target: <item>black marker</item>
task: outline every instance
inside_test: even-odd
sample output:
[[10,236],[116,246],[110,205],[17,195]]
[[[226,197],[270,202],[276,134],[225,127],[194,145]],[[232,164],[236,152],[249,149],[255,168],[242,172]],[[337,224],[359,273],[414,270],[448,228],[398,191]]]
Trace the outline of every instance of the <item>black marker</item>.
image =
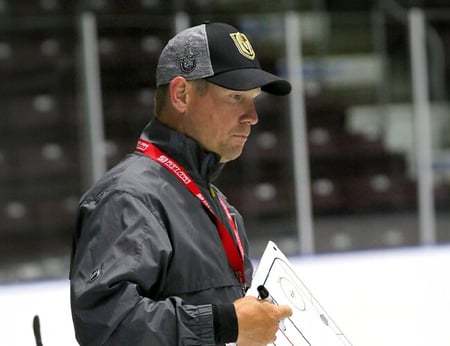
[[257,288],[257,290],[259,294],[259,298],[263,300],[268,300],[273,303],[275,303],[274,302],[270,295],[268,291],[263,285],[259,285]]
[[[257,288],[257,290],[259,294],[259,298],[263,300],[266,300],[275,305],[277,305],[271,296],[269,292],[265,286],[261,285],[260,284]],[[284,331],[286,330],[285,323],[284,325],[284,320],[280,320],[279,323],[279,328]]]

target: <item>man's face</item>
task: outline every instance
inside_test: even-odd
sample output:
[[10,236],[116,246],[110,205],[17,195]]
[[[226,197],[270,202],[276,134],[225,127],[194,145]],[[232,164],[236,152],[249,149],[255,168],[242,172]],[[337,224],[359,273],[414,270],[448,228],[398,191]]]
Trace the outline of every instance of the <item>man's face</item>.
[[[241,154],[251,130],[251,126],[258,122],[258,117],[255,109],[254,100],[256,96],[260,93],[260,88],[253,89],[245,91],[236,91],[223,88],[213,84],[209,83],[206,93],[202,95],[196,91],[189,93],[188,105],[184,120],[184,129],[187,135],[195,139],[206,149],[218,154],[221,158],[220,162],[225,162],[236,159]],[[194,87],[192,83],[189,87]]]

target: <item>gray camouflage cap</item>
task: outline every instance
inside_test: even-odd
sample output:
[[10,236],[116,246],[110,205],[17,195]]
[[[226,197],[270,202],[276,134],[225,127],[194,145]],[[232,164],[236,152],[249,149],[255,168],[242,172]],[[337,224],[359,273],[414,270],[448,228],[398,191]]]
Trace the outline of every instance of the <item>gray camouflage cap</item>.
[[167,44],[161,53],[156,72],[156,82],[157,86],[168,84],[174,77],[181,76],[188,80],[205,79],[215,84],[228,89],[242,91],[261,87],[262,90],[272,94],[285,95],[291,91],[291,84],[287,81],[261,69],[261,67],[251,43],[245,35],[232,26],[224,23],[208,23],[189,28],[174,36]]

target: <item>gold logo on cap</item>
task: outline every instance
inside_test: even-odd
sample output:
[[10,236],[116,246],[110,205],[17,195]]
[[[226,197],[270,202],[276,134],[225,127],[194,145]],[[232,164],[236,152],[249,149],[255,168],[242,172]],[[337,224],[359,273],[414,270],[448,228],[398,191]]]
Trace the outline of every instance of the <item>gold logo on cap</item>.
[[242,55],[251,60],[254,60],[255,56],[255,51],[254,51],[250,42],[247,37],[242,33],[238,32],[236,33],[231,33],[230,35],[239,51]]

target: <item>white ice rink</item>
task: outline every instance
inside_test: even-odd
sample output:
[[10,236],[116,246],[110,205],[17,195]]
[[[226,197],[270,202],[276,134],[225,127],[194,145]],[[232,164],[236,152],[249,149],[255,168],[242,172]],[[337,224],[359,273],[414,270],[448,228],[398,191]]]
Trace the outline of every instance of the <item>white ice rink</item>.
[[[302,258],[291,258],[297,269],[297,273],[304,283],[355,346],[450,346],[450,340],[450,246],[442,246],[401,250],[389,250],[317,256]],[[70,315],[68,281],[35,283],[27,285],[10,285],[0,286],[0,346],[31,346],[35,344],[32,328],[33,315],[40,315],[43,346],[69,346],[76,345]]]

